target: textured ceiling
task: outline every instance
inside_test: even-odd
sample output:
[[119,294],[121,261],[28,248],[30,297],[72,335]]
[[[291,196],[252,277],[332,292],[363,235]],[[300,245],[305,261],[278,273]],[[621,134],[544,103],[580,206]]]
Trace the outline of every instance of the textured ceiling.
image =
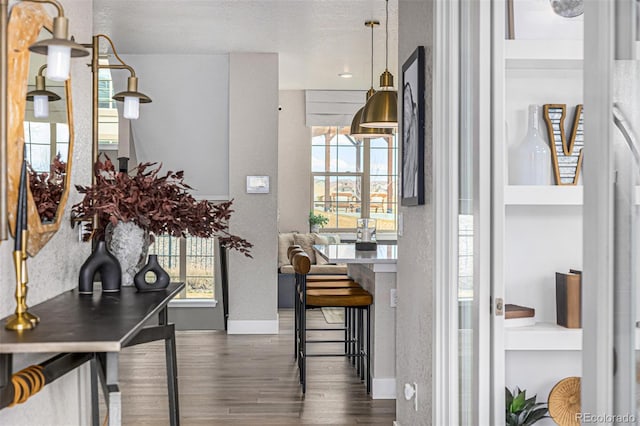
[[[279,54],[280,89],[368,89],[370,80],[370,29],[364,25],[365,20],[376,19],[382,23],[374,31],[374,86],[378,86],[378,77],[384,69],[385,0],[182,0],[94,0],[94,32],[112,36],[119,54],[204,54],[238,52],[275,52]],[[389,70],[397,77],[397,0],[389,0]],[[194,78],[214,78],[207,75],[206,70],[195,70]],[[353,79],[344,79],[337,76],[342,72],[353,72]]]

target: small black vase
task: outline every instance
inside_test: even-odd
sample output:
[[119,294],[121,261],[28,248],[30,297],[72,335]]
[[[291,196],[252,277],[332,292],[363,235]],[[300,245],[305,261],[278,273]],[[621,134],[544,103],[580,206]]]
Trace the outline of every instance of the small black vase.
[[[163,290],[168,287],[170,280],[169,274],[160,266],[157,259],[157,255],[149,255],[147,264],[134,276],[134,284],[139,292],[146,292]],[[150,272],[156,275],[155,281],[150,282],[146,281],[146,274]]]
[[78,288],[80,294],[92,294],[94,278],[95,274],[99,271],[101,279],[103,292],[119,292],[121,288],[121,269],[118,260],[108,251],[104,241],[99,241],[94,251],[81,266],[79,274],[79,284]]

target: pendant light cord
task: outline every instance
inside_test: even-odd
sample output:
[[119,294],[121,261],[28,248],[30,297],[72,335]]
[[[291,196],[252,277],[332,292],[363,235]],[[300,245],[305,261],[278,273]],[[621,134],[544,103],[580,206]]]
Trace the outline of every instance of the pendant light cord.
[[371,26],[371,53],[370,74],[370,87],[373,88],[373,71],[374,63],[373,65],[374,45],[374,39],[373,32],[375,24],[372,21]]
[[386,35],[385,44],[385,69],[388,69],[388,13],[389,15],[388,8],[388,4],[389,4],[388,0],[386,0],[386,10],[385,31]]

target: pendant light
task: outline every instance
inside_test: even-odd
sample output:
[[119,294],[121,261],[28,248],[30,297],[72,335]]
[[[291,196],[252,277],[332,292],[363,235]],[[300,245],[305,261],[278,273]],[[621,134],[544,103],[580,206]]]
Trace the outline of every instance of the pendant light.
[[381,89],[377,92],[369,99],[364,108],[362,113],[361,126],[365,127],[384,128],[397,128],[398,123],[397,118],[397,92],[393,87],[393,75],[389,72],[388,67],[388,0],[386,0],[386,26],[385,30],[386,34],[385,49],[385,70],[380,77],[380,83]]
[[52,101],[56,101],[61,99],[59,95],[46,89],[45,76],[44,78],[43,72],[47,67],[46,63],[45,65],[41,66],[35,78],[36,86],[35,90],[28,92],[26,97],[27,101],[34,101],[34,118],[46,118],[49,114],[49,107],[48,103]]
[[[393,129],[389,128],[379,128],[365,127],[361,126],[362,113],[364,109],[364,106],[355,113],[353,118],[350,131],[350,135],[355,138],[373,138],[391,136],[393,133]],[[380,24],[379,21],[366,21],[364,25],[371,28],[371,88],[367,91],[366,100],[367,101],[376,93],[373,87],[373,31],[374,27]]]

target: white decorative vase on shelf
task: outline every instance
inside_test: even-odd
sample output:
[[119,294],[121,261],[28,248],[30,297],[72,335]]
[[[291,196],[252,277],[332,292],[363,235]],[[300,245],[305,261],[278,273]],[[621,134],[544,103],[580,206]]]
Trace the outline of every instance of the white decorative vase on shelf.
[[537,105],[529,105],[528,110],[528,128],[526,136],[521,143],[511,148],[509,154],[509,183],[512,185],[551,185],[551,152],[548,144],[542,136],[540,132],[540,107]]
[[120,222],[115,226],[108,224],[105,233],[105,239],[109,252],[115,256],[120,263],[122,274],[122,286],[133,286],[135,276],[146,263],[150,240],[149,232],[144,230],[132,222]]

